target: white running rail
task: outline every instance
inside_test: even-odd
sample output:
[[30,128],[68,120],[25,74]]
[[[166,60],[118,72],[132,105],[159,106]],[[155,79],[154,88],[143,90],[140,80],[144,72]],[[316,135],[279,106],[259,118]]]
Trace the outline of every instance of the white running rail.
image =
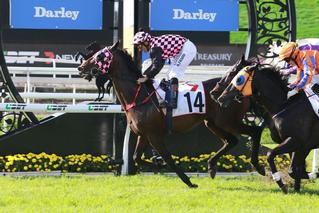
[[[122,109],[121,105],[104,104],[78,104],[74,105],[58,104],[37,104],[15,103],[0,103],[0,111],[11,112],[23,112],[58,113],[125,113]],[[122,168],[122,175],[128,175],[128,167],[129,153],[128,151],[130,134],[131,130],[127,124],[124,140],[123,149],[123,160],[124,162]]]

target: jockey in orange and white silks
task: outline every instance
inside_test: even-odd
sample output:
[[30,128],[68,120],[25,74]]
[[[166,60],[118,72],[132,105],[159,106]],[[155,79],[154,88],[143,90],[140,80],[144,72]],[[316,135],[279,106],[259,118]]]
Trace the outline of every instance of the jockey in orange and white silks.
[[158,74],[164,65],[166,59],[170,59],[170,67],[167,74],[167,80],[174,78],[180,79],[183,75],[187,67],[195,57],[197,52],[196,46],[189,40],[182,36],[178,35],[168,34],[156,37],[149,34],[149,33],[142,31],[136,33],[133,40],[133,44],[137,46],[140,51],[150,52],[150,56],[152,61],[152,65],[144,72],[145,77],[152,79]]
[[315,50],[309,50],[301,51],[298,46],[295,42],[289,42],[283,46],[279,53],[279,58],[286,61],[288,63],[297,68],[297,73],[296,80],[288,86],[292,89],[296,88],[297,89],[303,89],[306,85],[311,84],[319,83],[319,51]]

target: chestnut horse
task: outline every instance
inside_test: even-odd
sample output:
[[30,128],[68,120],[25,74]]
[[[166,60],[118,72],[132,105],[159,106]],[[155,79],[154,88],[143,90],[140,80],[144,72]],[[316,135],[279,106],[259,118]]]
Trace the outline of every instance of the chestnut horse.
[[[175,163],[164,144],[165,129],[164,114],[159,105],[153,86],[145,84],[138,85],[136,80],[142,76],[141,72],[133,61],[131,56],[125,51],[119,48],[118,42],[109,48],[104,48],[88,59],[84,61],[78,68],[81,76],[84,76],[94,68],[100,68],[102,62],[108,64],[102,70],[110,75],[113,83],[113,87],[120,102],[123,108],[126,112],[127,121],[131,129],[138,137],[133,159],[139,164],[145,164],[151,167],[151,163],[142,160],[141,157],[146,146],[149,145],[156,149],[170,168],[175,171],[181,180],[190,187],[197,187],[197,185],[192,183],[189,178]],[[251,136],[253,143],[253,149],[259,148],[259,145],[262,128],[245,125],[242,121],[245,114],[250,109],[250,103],[249,99],[244,99],[242,103],[234,103],[234,107],[226,109],[222,108],[210,98],[209,92],[221,78],[215,78],[203,82],[206,100],[206,114],[193,114],[174,117],[172,123],[172,128],[174,132],[186,132],[204,121],[208,129],[215,134],[224,142],[224,146],[217,152],[217,154],[209,159],[208,164],[209,172],[212,178],[216,175],[216,164],[218,159],[238,143],[236,135],[243,134]],[[239,61],[234,68],[239,69],[245,66]],[[260,167],[257,160],[256,167],[258,171],[263,171]]]
[[289,171],[289,175],[296,180],[294,187],[296,191],[300,191],[300,179],[318,178],[318,173],[308,174],[305,170],[304,162],[311,149],[318,148],[319,146],[318,140],[319,136],[319,119],[313,111],[312,107],[304,92],[300,92],[287,100],[287,81],[282,78],[283,77],[274,67],[265,67],[258,65],[245,68],[236,75],[231,83],[218,99],[221,106],[227,107],[236,95],[252,95],[256,100],[258,104],[264,107],[272,118],[281,140],[281,143],[270,152],[267,160],[270,166],[273,178],[277,183],[284,193],[288,192],[287,187],[283,182],[274,162],[276,155],[287,153],[294,153],[292,158],[291,167]]

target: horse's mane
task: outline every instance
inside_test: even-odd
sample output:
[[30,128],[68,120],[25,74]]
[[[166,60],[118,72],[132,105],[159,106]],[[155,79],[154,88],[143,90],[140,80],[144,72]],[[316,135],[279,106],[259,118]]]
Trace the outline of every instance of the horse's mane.
[[267,65],[268,66],[262,66],[261,69],[258,70],[258,72],[263,72],[267,74],[272,80],[278,82],[281,88],[286,92],[288,92],[288,88],[287,87],[288,83],[288,79],[280,72],[279,71],[276,67]]
[[126,51],[128,50],[122,49],[118,49],[120,48],[116,49],[114,53],[116,52],[117,53],[122,56],[122,57],[125,61],[127,64],[129,68],[130,69],[135,73],[136,73],[138,77],[141,77],[142,76],[142,72],[141,71],[138,67],[136,63],[133,59],[131,55]]
[[305,93],[302,91],[300,92],[299,92],[289,97],[285,104],[285,107],[287,107],[298,102],[303,101],[303,102],[306,100],[304,100],[306,97]]

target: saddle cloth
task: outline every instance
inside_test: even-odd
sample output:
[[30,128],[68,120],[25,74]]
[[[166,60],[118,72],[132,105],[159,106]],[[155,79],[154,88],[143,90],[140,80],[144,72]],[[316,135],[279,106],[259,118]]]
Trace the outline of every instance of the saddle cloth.
[[311,88],[312,84],[308,84],[304,89],[305,93],[308,98],[308,99],[310,102],[314,111],[319,118],[319,99],[318,95],[315,94]]
[[[178,104],[176,109],[173,109],[173,117],[190,114],[205,114],[206,112],[206,106],[205,93],[202,82],[190,83],[184,82],[179,84],[178,90],[178,99],[177,104]],[[160,102],[164,100],[165,100],[165,91],[164,91],[159,87],[160,81],[159,79],[154,79],[153,84],[153,85],[157,92],[157,97],[159,101]]]

